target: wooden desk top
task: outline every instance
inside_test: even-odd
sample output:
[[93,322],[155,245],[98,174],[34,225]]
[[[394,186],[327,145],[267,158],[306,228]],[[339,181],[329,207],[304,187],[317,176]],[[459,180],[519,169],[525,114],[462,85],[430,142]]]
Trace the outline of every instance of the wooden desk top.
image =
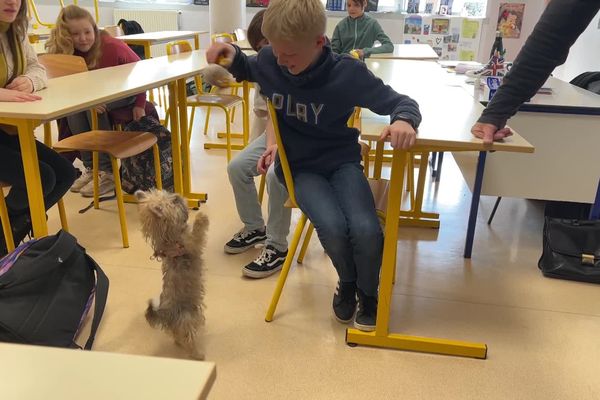
[[[389,60],[383,61],[371,60],[366,62],[373,73],[401,94],[406,94],[418,102],[423,119],[419,131],[415,150],[428,149],[467,151],[492,150],[530,153],[534,151],[534,147],[516,133],[511,137],[502,142],[498,142],[485,146],[480,139],[475,138],[470,132],[472,126],[478,119],[483,109],[482,105],[460,87],[447,86],[443,82],[445,71],[436,63],[421,61],[395,61]],[[379,116],[367,110],[362,111],[362,131],[361,138],[368,140],[376,140],[384,127],[389,124],[389,116]]]
[[394,44],[394,53],[371,54],[370,59],[384,59],[429,60],[437,60],[439,57],[432,47],[427,44]]
[[44,99],[38,101],[26,103],[0,103],[0,119],[12,119],[51,120],[84,109],[143,92],[149,89],[163,85],[178,79],[190,77],[198,73],[200,69],[206,66],[205,50],[197,50],[192,52],[169,56],[165,56],[123,65],[86,72],[49,80],[48,88],[36,93]]
[[56,348],[0,343],[0,359],[5,367],[0,377],[0,386],[2,390],[2,397],[8,399],[60,399],[64,400],[77,399],[97,400],[116,399],[174,399],[189,400],[206,398],[216,378],[216,368],[214,363],[186,360]]
[[152,32],[137,34],[129,35],[125,35],[117,37],[117,39],[121,39],[127,43],[140,42],[147,42],[151,44],[158,44],[179,39],[188,39],[200,34],[205,34],[209,31],[160,31],[158,32]]
[[[548,94],[537,93],[530,101],[523,104],[519,109],[520,111],[543,112],[549,112],[571,114],[600,115],[600,96],[587,90],[580,88],[569,83],[553,77],[549,77],[546,85],[552,88],[552,93]],[[487,105],[487,99],[483,99],[483,89],[478,92],[478,99]],[[473,86],[469,87],[473,92]]]
[[241,50],[252,50],[252,48],[247,40],[237,40],[239,41],[235,41],[231,44],[234,44],[238,46]]

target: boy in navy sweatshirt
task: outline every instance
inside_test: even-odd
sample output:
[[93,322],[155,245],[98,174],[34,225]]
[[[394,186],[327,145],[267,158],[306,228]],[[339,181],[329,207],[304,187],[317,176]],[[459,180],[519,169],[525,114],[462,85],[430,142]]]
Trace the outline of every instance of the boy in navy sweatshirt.
[[[381,115],[391,115],[391,124],[381,135],[382,140],[389,136],[393,147],[407,149],[413,145],[421,118],[417,103],[408,97],[397,93],[373,75],[361,61],[333,53],[325,38],[326,18],[325,10],[320,0],[272,0],[264,16],[262,30],[271,45],[262,49],[257,56],[246,57],[235,45],[215,43],[207,51],[207,62],[216,63],[223,56],[231,61],[230,71],[237,79],[259,82],[261,93],[270,100],[277,111],[278,122],[294,181],[298,205],[314,225],[321,242],[340,276],[333,300],[333,311],[337,320],[346,323],[354,319],[355,328],[369,331],[375,328],[380,267],[382,258],[383,238],[369,184],[362,170],[358,130],[347,127],[346,123],[356,106],[367,108]],[[263,170],[275,158],[276,150],[275,138],[270,138],[265,152],[259,161],[259,170]],[[281,168],[276,159],[276,170],[283,181]]]

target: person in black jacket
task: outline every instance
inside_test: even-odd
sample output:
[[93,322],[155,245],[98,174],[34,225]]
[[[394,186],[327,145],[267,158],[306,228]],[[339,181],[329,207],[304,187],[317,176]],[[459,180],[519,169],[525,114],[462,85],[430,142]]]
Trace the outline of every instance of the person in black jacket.
[[600,0],[551,0],[522,49],[518,55],[510,72],[505,76],[503,83],[494,96],[471,131],[477,137],[483,139],[484,143],[491,143],[495,140],[500,140],[512,134],[506,126],[506,121],[516,113],[520,105],[531,98],[543,84],[557,66],[565,62],[570,48],[576,40],[586,28],[597,13],[600,8]]

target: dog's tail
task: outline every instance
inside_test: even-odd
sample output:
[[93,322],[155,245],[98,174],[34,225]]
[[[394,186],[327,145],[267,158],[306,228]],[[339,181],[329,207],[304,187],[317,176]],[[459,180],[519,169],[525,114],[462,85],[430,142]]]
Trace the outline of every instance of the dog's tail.
[[202,212],[198,212],[195,217],[192,229],[192,235],[194,238],[195,242],[201,246],[204,246],[206,241],[206,233],[208,229],[209,224],[209,220],[207,216]]

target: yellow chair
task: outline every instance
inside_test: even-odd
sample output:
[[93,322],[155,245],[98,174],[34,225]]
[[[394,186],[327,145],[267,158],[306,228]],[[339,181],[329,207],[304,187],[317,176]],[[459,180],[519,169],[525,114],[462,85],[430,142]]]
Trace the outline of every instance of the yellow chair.
[[[105,153],[110,156],[115,184],[115,188],[121,228],[123,248],[129,247],[128,235],[118,161],[117,160],[131,157],[139,154],[151,148],[153,149],[156,184],[157,189],[162,189],[159,153],[156,136],[148,132],[135,132],[105,131],[97,130],[97,115],[95,110],[91,110],[92,120],[92,130],[75,135],[59,141],[52,147],[59,152],[70,151],[88,151],[93,153],[93,160],[94,208],[99,209],[98,180],[98,153]],[[54,77],[67,75],[87,71],[87,66],[82,58],[77,56],[58,54],[47,54],[39,57],[39,61],[46,69],[49,76]]]
[[8,252],[14,251],[15,247],[10,221],[6,204],[4,194],[4,188],[8,188],[10,187],[7,183],[0,182],[0,217],[6,245]]
[[[200,75],[194,77],[199,94],[187,97],[187,105],[192,108],[192,112],[188,128],[188,137],[191,138],[191,134],[196,107],[216,107],[220,108],[224,111],[226,119],[226,139],[227,161],[231,161],[231,153],[232,149],[231,142],[231,127],[230,116],[233,109],[239,105],[244,105],[244,101],[241,97],[233,95],[205,93],[202,92],[202,81]],[[167,43],[167,54],[171,55],[193,51],[191,45],[186,40]],[[207,112],[207,122],[209,117]]]
[[[265,318],[266,322],[271,322],[272,320],[293,260],[305,227],[306,223],[309,222],[309,226],[304,241],[299,258],[298,263],[302,262],[301,257],[303,258],[314,227],[308,220],[305,214],[301,212],[299,220],[296,226],[292,240],[288,248],[288,252],[282,268],[268,309]],[[269,113],[273,126],[277,144],[279,157],[284,176],[289,198],[285,206],[291,208],[299,208],[296,201],[294,184],[286,153],[283,145],[279,128],[276,112],[270,100],[267,103]],[[373,193],[376,206],[379,217],[385,219],[385,214],[381,210],[385,210],[385,208],[379,208],[386,205],[387,193],[387,187],[384,180],[380,182],[369,182]],[[355,117],[352,115],[348,122],[349,126],[354,126]],[[363,158],[368,157],[368,153],[365,155],[366,147],[361,144]]]

